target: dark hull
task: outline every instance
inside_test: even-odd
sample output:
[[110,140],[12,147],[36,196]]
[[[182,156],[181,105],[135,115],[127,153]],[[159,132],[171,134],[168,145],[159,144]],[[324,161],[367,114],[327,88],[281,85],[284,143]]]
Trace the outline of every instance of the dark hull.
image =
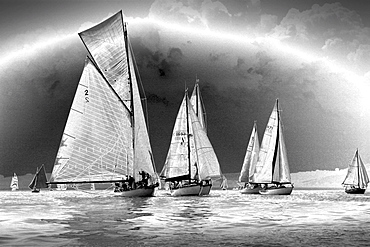
[[345,191],[346,193],[351,194],[364,194],[366,190],[367,189],[355,188],[346,188]]

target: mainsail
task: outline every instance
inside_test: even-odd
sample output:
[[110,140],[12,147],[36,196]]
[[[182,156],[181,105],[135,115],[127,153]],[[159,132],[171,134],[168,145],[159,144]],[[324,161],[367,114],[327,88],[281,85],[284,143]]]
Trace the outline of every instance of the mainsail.
[[11,180],[10,187],[14,192],[14,190],[18,190],[19,188],[18,182],[18,178],[16,174],[17,173],[14,173],[12,178]]
[[239,182],[242,182],[247,183],[253,180],[253,175],[254,175],[259,153],[259,142],[257,130],[257,125],[255,121],[254,123],[251,135],[248,144],[243,164],[240,174],[239,178]]
[[28,187],[31,189],[35,189],[46,188],[48,187],[47,184],[46,171],[45,173],[44,163],[40,168],[36,168],[36,172]]
[[138,178],[138,172],[143,170],[150,174],[152,178],[156,177],[151,148],[136,78],[134,66],[127,34],[126,26],[121,11],[105,21],[79,34],[91,57],[87,57],[84,68],[69,115],[50,181],[54,183],[84,183],[121,181],[126,174]]
[[357,186],[362,189],[366,189],[368,182],[369,184],[369,178],[366,169],[362,160],[359,154],[358,150],[356,150],[356,152],[352,161],[348,168],[348,171],[346,176],[342,184],[343,185],[352,185]]
[[171,141],[168,153],[166,159],[164,167],[161,173],[161,177],[172,178],[178,178],[182,177],[185,179],[190,179],[189,174],[191,174],[191,166],[195,166],[196,162],[194,155],[191,155],[190,149],[194,149],[194,142],[192,125],[189,124],[188,117],[188,103],[187,95],[185,95],[180,106],[175,122],[172,134]]
[[257,164],[255,169],[256,171],[251,182],[256,183],[277,183],[282,184],[291,182],[290,174],[285,145],[283,134],[281,119],[279,110],[278,99],[276,102],[266,127],[259,152]]
[[186,92],[180,107],[175,123],[172,135],[171,142],[164,167],[161,173],[167,180],[195,179],[200,180],[212,177],[220,176],[220,167],[215,153],[206,133],[204,128],[201,124],[199,119],[196,114]]

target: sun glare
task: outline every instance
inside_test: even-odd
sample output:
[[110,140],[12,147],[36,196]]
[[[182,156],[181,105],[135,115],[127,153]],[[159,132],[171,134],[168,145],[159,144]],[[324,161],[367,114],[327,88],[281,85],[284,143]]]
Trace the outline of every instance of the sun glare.
[[58,43],[58,42],[62,42],[69,38],[70,38],[76,35],[77,34],[68,34],[70,35],[66,35],[54,37],[44,40],[38,42],[33,44],[27,44],[25,45],[21,48],[17,50],[11,51],[0,59],[0,66],[4,66],[15,60],[19,59],[20,57],[24,58],[29,56],[34,55],[38,52],[50,46],[50,45],[54,45]]

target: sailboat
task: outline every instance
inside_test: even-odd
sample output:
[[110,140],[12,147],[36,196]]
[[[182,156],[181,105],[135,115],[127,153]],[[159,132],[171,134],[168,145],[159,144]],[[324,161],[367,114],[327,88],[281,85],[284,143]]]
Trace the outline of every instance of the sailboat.
[[244,183],[244,185],[240,192],[243,194],[259,194],[259,192],[262,188],[261,185],[254,183],[249,183],[254,180],[253,179],[254,174],[256,171],[256,166],[258,158],[259,150],[259,142],[257,128],[257,124],[255,120],[253,127],[251,135],[248,144],[241,171],[239,177],[239,181],[240,183]]
[[14,191],[19,190],[18,179],[17,175],[15,174],[17,173],[14,173],[12,178],[11,180],[10,187],[12,191]]
[[283,135],[283,131],[278,99],[277,99],[271,114],[263,136],[262,143],[258,154],[258,158],[257,162],[251,183],[258,184],[263,184],[264,188],[259,191],[260,194],[269,195],[290,195],[293,189],[293,185],[291,182],[290,172],[287,158],[287,154]]
[[74,98],[67,121],[49,183],[54,184],[69,184],[104,183],[113,184],[115,195],[127,197],[140,197],[153,196],[158,183],[158,177],[156,172],[148,133],[140,96],[136,74],[134,58],[128,37],[126,24],[123,20],[123,15],[120,11],[101,23],[78,34],[89,52]]
[[42,188],[48,188],[46,174],[44,166],[44,164],[42,164],[42,165],[39,169],[37,166],[36,171],[36,172],[28,187],[31,189],[33,193],[37,193],[41,191],[39,190]]
[[161,177],[169,184],[171,196],[195,196],[208,195],[212,186],[212,178],[221,177],[220,167],[215,153],[206,133],[204,128],[199,120],[189,99],[187,90],[186,89],[174,126],[170,145],[164,167],[161,173]]
[[364,194],[366,189],[369,182],[369,178],[366,169],[360,156],[358,151],[357,149],[353,159],[348,168],[348,171],[346,176],[342,184],[345,188],[345,192],[351,194]]

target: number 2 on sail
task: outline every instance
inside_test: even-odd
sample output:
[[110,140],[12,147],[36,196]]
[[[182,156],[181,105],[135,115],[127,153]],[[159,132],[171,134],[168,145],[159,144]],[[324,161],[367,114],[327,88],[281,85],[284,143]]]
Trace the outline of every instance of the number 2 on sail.
[[88,98],[89,93],[87,89],[83,92],[85,92],[85,96],[87,96],[85,98],[86,102],[89,102],[89,96]]

